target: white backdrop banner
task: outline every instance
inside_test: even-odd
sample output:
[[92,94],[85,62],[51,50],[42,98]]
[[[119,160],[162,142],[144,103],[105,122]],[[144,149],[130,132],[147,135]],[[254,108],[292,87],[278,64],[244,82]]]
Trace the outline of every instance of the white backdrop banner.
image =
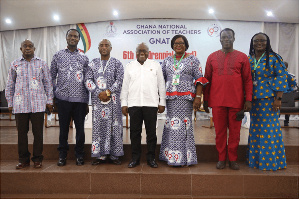
[[[187,52],[196,56],[200,61],[204,70],[207,57],[213,52],[219,50],[221,46],[219,39],[220,31],[225,28],[232,28],[235,32],[235,39],[234,48],[248,55],[251,37],[256,33],[261,31],[261,22],[246,22],[226,21],[218,22],[211,20],[194,20],[152,19],[144,19],[142,20],[131,20],[108,22],[102,22],[85,24],[87,30],[90,36],[91,46],[89,50],[86,53],[90,60],[100,56],[98,49],[99,42],[103,39],[107,39],[111,41],[112,45],[112,49],[111,56],[115,57],[121,61],[125,67],[128,62],[129,62],[135,59],[135,52],[138,44],[144,42],[149,46],[149,58],[154,59],[160,62],[168,56],[174,54],[173,50],[171,48],[171,41],[172,37],[178,34],[186,35],[190,46]],[[82,40],[78,46],[80,49],[84,49],[84,43]]]

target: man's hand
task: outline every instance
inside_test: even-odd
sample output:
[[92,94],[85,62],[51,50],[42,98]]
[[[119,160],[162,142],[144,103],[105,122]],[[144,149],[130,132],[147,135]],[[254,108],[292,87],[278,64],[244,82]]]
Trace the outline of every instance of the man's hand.
[[46,104],[46,109],[48,109],[50,113],[53,111],[53,105],[49,104]]
[[244,105],[244,112],[249,112],[251,110],[252,106],[252,105],[250,101],[246,101]]
[[201,98],[199,97],[195,97],[193,103],[193,109],[195,110],[199,110],[201,106]]
[[203,106],[204,109],[206,113],[210,113],[209,110],[208,105],[208,101],[204,101]]
[[8,107],[9,112],[12,113],[13,107]]
[[99,93],[98,97],[101,101],[106,102],[110,100],[110,98],[111,97],[107,96],[106,91],[102,91],[104,92]]
[[163,113],[165,110],[165,106],[158,105],[158,113]]
[[276,112],[279,110],[280,110],[281,106],[281,100],[278,100],[276,98],[273,104],[273,111]]
[[124,116],[128,116],[128,107],[127,106],[123,106],[122,108],[122,112]]
[[54,96],[53,101],[53,111],[57,111],[58,110],[57,107],[57,102],[56,104],[57,100]]

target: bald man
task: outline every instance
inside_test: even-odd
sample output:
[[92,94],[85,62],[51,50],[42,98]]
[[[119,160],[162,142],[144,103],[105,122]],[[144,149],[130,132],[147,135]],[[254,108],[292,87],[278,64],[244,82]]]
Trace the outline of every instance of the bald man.
[[29,120],[30,119],[32,126],[32,131],[34,136],[33,151],[33,157],[31,158],[34,163],[34,168],[41,168],[43,157],[42,153],[43,149],[43,133],[44,113],[46,108],[50,111],[52,111],[53,94],[53,89],[49,69],[45,61],[42,60],[34,55],[35,48],[33,42],[29,40],[26,40],[21,43],[20,49],[22,53],[22,57],[12,62],[9,71],[5,94],[8,104],[9,110],[15,114],[18,133],[18,143],[19,163],[16,167],[16,169],[21,169],[30,165],[30,158],[31,154],[28,150],[28,142]]
[[121,164],[119,157],[124,155],[123,146],[123,127],[121,107],[120,94],[122,86],[124,71],[122,63],[117,59],[110,56],[112,48],[111,42],[105,38],[99,44],[99,52],[101,56],[92,60],[89,64],[88,70],[85,79],[86,88],[92,93],[93,115],[93,128],[91,156],[97,159],[92,161],[92,165],[97,165],[109,161],[117,165]]
[[138,45],[136,52],[136,60],[132,61],[126,65],[121,96],[122,112],[125,116],[129,114],[130,118],[130,134],[132,155],[132,159],[128,165],[129,168],[133,168],[140,164],[141,150],[141,141],[142,125],[144,120],[146,131],[146,139],[148,152],[147,153],[147,164],[156,169],[158,166],[155,160],[155,152],[157,140],[156,131],[157,113],[164,113],[166,102],[166,97],[165,82],[160,64],[156,61],[148,59],[149,53],[149,48],[144,42]]

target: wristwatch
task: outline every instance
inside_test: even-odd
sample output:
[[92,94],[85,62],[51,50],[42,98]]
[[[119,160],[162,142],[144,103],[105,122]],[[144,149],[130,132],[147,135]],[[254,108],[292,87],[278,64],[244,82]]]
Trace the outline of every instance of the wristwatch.
[[109,90],[107,90],[105,91],[107,96],[110,96],[111,94]]
[[282,99],[282,97],[276,97],[276,101],[277,100],[281,101]]

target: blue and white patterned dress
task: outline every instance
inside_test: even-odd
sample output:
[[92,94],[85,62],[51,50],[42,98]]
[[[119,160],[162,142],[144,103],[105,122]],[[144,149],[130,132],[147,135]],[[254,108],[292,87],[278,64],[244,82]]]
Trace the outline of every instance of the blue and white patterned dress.
[[258,84],[253,86],[253,95],[252,108],[250,112],[251,119],[250,126],[248,143],[247,160],[248,165],[253,168],[258,168],[262,170],[274,170],[286,168],[286,158],[285,151],[279,119],[280,111],[273,111],[273,103],[275,99],[276,92],[281,91],[286,92],[288,89],[287,71],[282,61],[279,61],[272,52],[269,57],[269,66],[266,66],[266,55],[262,58],[256,70],[254,70],[254,58],[249,57],[252,73],[252,77],[254,77],[254,73]]
[[[168,165],[176,166],[197,164],[197,156],[193,131],[192,120],[193,102],[196,91],[195,83],[199,82],[203,85],[207,84],[207,80],[203,78],[202,69],[200,62],[195,56],[191,55],[181,61],[177,71],[174,66],[174,58],[170,56],[165,59],[162,64],[162,69],[166,83],[166,99],[167,117],[164,128],[163,133],[161,147],[159,157],[160,160],[167,161]],[[180,74],[179,85],[173,85],[172,82],[173,74]]]
[[[120,95],[123,79],[124,73],[124,69],[122,63],[118,60],[111,57],[108,61],[104,60],[100,61],[100,58],[95,58],[90,62],[88,71],[86,75],[85,81],[86,87],[92,94],[93,113],[93,129],[91,156],[99,158],[100,156],[104,156],[109,155],[113,159],[119,156],[124,156],[123,145],[123,127],[121,106]],[[101,102],[97,95],[101,92],[107,90],[108,88],[111,92],[111,100],[106,104]],[[102,85],[103,79],[106,80],[106,85]],[[100,62],[102,62],[102,66],[101,68]]]

